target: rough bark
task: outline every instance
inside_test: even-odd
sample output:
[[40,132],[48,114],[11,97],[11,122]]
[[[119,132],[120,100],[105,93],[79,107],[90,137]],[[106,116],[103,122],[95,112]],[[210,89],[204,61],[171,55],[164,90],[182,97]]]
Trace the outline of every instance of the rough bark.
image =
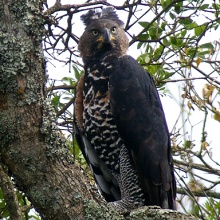
[[[45,65],[42,53],[41,40],[42,40],[44,19],[41,13],[43,0],[34,0],[30,1],[18,0],[1,0],[0,7],[0,159],[14,177],[17,187],[25,193],[43,219],[63,220],[74,219],[124,219],[124,217],[108,209],[98,195],[90,186],[88,181],[69,155],[68,150],[63,137],[57,128],[55,122],[55,115],[44,95],[44,88],[46,80],[45,71]],[[170,213],[174,215],[172,211],[153,209],[152,216],[146,219],[166,219],[165,214]],[[140,216],[148,216],[150,208],[146,208],[130,214],[126,219],[140,219]],[[162,217],[158,217],[160,212],[163,213]],[[188,219],[183,217],[180,213],[181,219]]]
[[6,202],[7,208],[9,212],[10,218],[14,220],[22,220],[23,218],[21,210],[20,211],[18,200],[16,196],[16,192],[14,189],[13,183],[12,182],[10,178],[4,170],[1,164],[0,165],[0,186],[4,194],[4,197]]
[[93,196],[88,188],[89,185],[77,166],[71,163],[71,159],[68,155],[68,149],[61,135],[57,129],[55,123],[55,115],[53,110],[45,100],[44,92],[45,80],[46,79],[44,62],[42,54],[41,42],[43,31],[43,25],[44,21],[41,15],[41,11],[42,1],[8,1],[4,0],[1,4],[0,13],[1,15],[0,28],[0,101],[0,142],[1,160],[7,166],[14,177],[17,185],[20,190],[24,191],[40,214],[47,219],[73,219],[73,216],[78,219],[83,219],[83,199],[93,199]]

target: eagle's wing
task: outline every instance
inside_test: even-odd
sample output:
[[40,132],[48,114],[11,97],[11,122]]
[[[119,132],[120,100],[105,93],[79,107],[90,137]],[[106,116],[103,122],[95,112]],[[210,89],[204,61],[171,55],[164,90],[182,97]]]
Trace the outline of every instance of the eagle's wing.
[[159,205],[163,208],[170,208],[175,209],[175,181],[174,177],[169,135],[165,117],[158,93],[152,78],[137,62],[136,60],[129,56],[123,56],[113,60],[113,66],[109,84],[110,92],[110,101],[111,107],[119,133],[124,141],[127,148],[129,150],[131,159],[135,165],[143,188],[146,196],[146,205]]
[[109,170],[103,161],[100,159],[88,140],[85,135],[80,133],[76,125],[75,126],[75,134],[77,141],[78,144],[88,165],[89,165],[92,172],[95,180],[101,193],[106,200],[107,202],[111,202],[116,201],[121,199],[121,196],[119,186],[117,181],[114,177],[109,171]]
[[82,114],[83,114],[83,94],[84,78],[84,74],[80,79],[77,85],[75,97],[74,116],[74,120],[75,136],[78,144],[88,165],[89,165],[92,172],[95,180],[101,193],[108,203],[109,202],[115,201],[121,199],[121,195],[119,186],[117,181],[113,175],[109,172],[109,170],[105,164],[98,156],[94,148],[92,147],[85,134],[84,134]]

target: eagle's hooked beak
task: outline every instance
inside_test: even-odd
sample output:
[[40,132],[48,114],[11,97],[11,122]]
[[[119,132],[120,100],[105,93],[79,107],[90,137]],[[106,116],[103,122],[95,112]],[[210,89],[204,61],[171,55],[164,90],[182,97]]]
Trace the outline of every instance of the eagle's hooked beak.
[[109,44],[111,41],[112,37],[110,32],[108,28],[105,28],[104,31],[103,36],[104,40],[103,38],[103,43]]
[[101,49],[107,50],[111,49],[112,45],[112,40],[116,39],[115,38],[111,33],[109,29],[108,28],[104,28],[104,29],[102,33],[98,39],[96,40],[98,43],[98,48]]

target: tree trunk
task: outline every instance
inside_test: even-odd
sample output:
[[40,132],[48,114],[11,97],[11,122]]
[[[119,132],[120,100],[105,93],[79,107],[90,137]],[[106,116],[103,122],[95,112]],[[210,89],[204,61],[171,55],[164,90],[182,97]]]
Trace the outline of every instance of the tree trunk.
[[[42,48],[41,43],[44,30],[43,28],[44,18],[41,13],[43,0],[28,1],[20,0],[1,0],[0,9],[0,101],[0,158],[2,163],[8,168],[9,172],[14,178],[17,187],[25,193],[43,219],[63,220],[74,219],[124,219],[124,217],[108,210],[97,192],[93,190],[85,177],[69,155],[67,146],[64,139],[55,124],[55,113],[47,100],[45,99],[44,88],[46,80],[45,69],[45,64],[42,53]],[[135,216],[147,214],[140,210],[130,218],[135,220]],[[164,219],[159,217],[153,219]],[[149,212],[149,207],[145,211]],[[182,215],[181,219],[185,219]]]
[[40,13],[42,5],[42,1],[32,1],[3,0],[0,10],[1,17],[0,26],[0,64],[0,140],[1,160],[7,166],[14,177],[17,185],[20,190],[24,191],[36,209],[41,215],[47,219],[73,219],[73,216],[78,219],[83,219],[83,199],[94,199],[86,179],[81,173],[78,167],[71,162],[71,157],[68,158],[68,149],[60,133],[55,126],[55,115],[53,110],[45,100],[44,90],[45,82],[45,68],[42,53],[41,41],[43,32],[43,25],[44,21]]

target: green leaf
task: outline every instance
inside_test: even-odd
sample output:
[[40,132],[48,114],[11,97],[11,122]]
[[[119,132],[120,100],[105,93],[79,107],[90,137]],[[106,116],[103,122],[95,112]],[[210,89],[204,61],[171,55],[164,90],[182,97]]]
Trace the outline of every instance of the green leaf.
[[176,3],[174,7],[175,12],[178,14],[182,11],[183,2],[178,2],[180,3]]
[[170,39],[170,41],[172,45],[178,47],[176,48],[180,48],[184,45],[183,40],[175,36],[171,36]]
[[145,65],[149,63],[151,59],[151,58],[150,54],[146,53],[142,54],[137,58],[137,60],[141,65]]
[[201,51],[197,53],[198,57],[202,58],[206,57],[203,55],[208,55],[212,52],[209,50],[204,50],[206,51]]
[[138,22],[144,29],[149,23],[150,22],[146,22],[140,21],[142,22]]
[[78,70],[78,66],[77,68],[74,64],[72,67],[74,72],[74,75],[77,80],[79,80],[79,79],[81,75],[81,73],[79,69]]
[[185,26],[188,30],[194,29],[194,28],[198,26],[199,25],[195,22],[193,22]]
[[213,51],[214,47],[212,44],[213,43],[206,43],[201,45],[198,47],[203,48],[212,49]]
[[155,50],[153,56],[153,60],[157,61],[160,57],[163,52],[164,48],[161,44],[160,47]]
[[162,31],[163,29],[164,31],[167,24],[166,20],[165,22],[162,22],[161,27]]
[[171,11],[169,14],[171,19],[173,19],[173,21],[176,17]]
[[149,55],[150,54],[146,54],[145,58],[144,59],[145,63],[149,63],[151,59]]
[[160,27],[156,26],[151,26],[153,27],[150,27],[149,31],[149,35],[151,38],[152,39],[158,39],[163,31]]
[[143,44],[142,42],[139,42],[137,46],[137,49],[140,49]]
[[55,106],[58,106],[60,102],[60,97],[61,96],[57,95],[56,96],[55,95],[51,101],[51,104]]
[[209,4],[204,4],[200,6],[199,9],[202,10],[207,9],[209,6]]
[[219,10],[220,8],[220,4],[214,3],[212,3],[212,8],[216,9],[214,10]]
[[206,31],[206,25],[202,25],[194,28],[194,32],[196,36],[200,36],[204,31],[205,29]]
[[163,38],[163,40],[162,41],[165,46],[169,46],[170,44],[170,42],[166,39],[168,38]]
[[214,26],[214,30],[217,30],[219,26],[219,24],[215,24]]
[[179,21],[180,24],[187,25],[191,24],[193,21],[191,18],[187,17],[185,18],[180,18]]
[[164,8],[172,2],[172,0],[161,0],[161,4],[163,8]]
[[186,55],[190,57],[194,56],[196,52],[197,49],[193,47],[191,47],[186,50]]
[[0,200],[0,210],[5,208],[6,206],[6,202],[5,204],[4,200]]
[[175,36],[171,36],[170,38],[170,42],[174,45],[178,44],[177,43],[177,38]]
[[198,214],[199,214],[199,210],[200,212],[199,207],[200,206],[196,205],[195,204],[194,209],[193,211]]
[[63,77],[62,80],[63,82],[69,84],[70,85],[74,85],[75,81],[72,77]]
[[182,33],[180,33],[182,38],[185,37],[185,36],[187,32],[187,30],[185,29],[180,32]]
[[151,54],[153,53],[153,49],[151,45],[150,44],[146,44],[146,47],[145,52]]
[[139,36],[138,39],[139,40],[145,40],[149,39],[149,34],[143,34]]
[[192,141],[188,140],[185,140],[184,145],[185,148],[190,148],[192,145]]

